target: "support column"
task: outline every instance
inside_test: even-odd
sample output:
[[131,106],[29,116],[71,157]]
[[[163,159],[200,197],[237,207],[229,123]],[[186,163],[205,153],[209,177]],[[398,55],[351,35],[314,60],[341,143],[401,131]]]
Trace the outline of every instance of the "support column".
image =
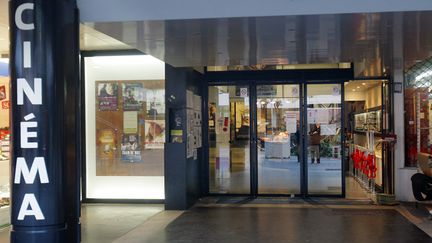
[[[395,179],[394,183],[396,200],[403,201],[414,201],[410,179],[413,174],[417,172],[416,168],[405,167],[405,139],[404,135],[405,131],[404,116],[404,91],[403,88],[401,93],[394,93],[394,130],[397,137],[397,142],[394,149],[394,169]],[[404,57],[403,28],[403,23],[404,13],[393,13],[393,60],[392,77],[394,85],[398,84],[403,86],[404,78]]]
[[78,158],[79,144],[78,107],[77,103],[78,85],[78,62],[79,50],[78,13],[75,0],[10,0],[11,80],[11,92],[12,112],[11,117],[12,137],[11,184],[11,242],[79,242],[79,167]]

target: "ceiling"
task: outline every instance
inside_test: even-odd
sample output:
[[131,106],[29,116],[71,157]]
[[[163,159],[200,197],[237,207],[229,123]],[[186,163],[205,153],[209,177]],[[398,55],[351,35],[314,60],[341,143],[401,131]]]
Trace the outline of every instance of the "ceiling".
[[[403,65],[407,68],[432,55],[432,11],[414,11],[399,13],[369,13],[309,15],[299,16],[255,17],[223,18],[211,19],[138,21],[124,22],[86,23],[80,25],[80,44],[82,50],[106,50],[135,48],[175,66],[182,67],[186,66],[199,67],[207,66],[299,64],[354,62],[357,76],[379,76],[394,65]],[[7,54],[9,45],[7,0],[0,0],[0,54]],[[395,46],[394,41],[399,35],[403,48],[404,62],[393,59]],[[402,19],[398,25],[398,19]]]
[[[80,24],[80,46],[81,50],[109,50],[128,49],[133,48],[107,35],[95,30],[90,27]],[[8,0],[0,0],[0,55],[4,56],[9,54],[9,27],[8,4]]]
[[380,85],[382,84],[382,81],[380,80],[362,80],[358,81],[354,81],[346,82],[345,85],[345,90],[349,92],[364,92],[370,89]]
[[[432,12],[428,11],[417,12],[389,13],[345,14],[263,17],[244,17],[238,18],[148,21],[115,22],[101,23],[86,23],[86,25],[115,38],[146,53],[150,54],[174,66],[214,66],[272,64],[293,64],[355,62],[356,74],[362,76],[380,76],[394,64],[410,66],[416,62],[432,55]],[[400,36],[406,63],[393,59],[395,40]]]

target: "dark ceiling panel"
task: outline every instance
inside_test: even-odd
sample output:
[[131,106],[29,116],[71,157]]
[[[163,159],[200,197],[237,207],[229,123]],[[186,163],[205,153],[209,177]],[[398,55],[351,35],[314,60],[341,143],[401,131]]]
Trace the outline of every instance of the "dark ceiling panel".
[[[204,66],[246,65],[267,64],[298,64],[321,63],[354,62],[357,68],[356,76],[381,76],[384,70],[391,68],[393,61],[393,39],[395,34],[403,35],[404,44],[405,66],[409,66],[418,61],[432,55],[432,12],[423,12],[385,13],[315,15],[305,16],[253,17],[235,18],[153,21],[103,23],[89,24],[96,29],[144,52],[152,55],[174,66],[182,67],[187,66],[199,67]],[[402,33],[393,33],[395,16],[403,16]]]

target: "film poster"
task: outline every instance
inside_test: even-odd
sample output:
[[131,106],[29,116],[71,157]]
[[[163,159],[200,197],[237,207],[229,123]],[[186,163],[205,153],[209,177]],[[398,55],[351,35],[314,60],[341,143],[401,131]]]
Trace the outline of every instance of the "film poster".
[[132,162],[140,162],[142,161],[141,156],[141,148],[138,134],[123,134],[122,136],[121,151],[121,158],[123,161]]
[[165,90],[161,89],[157,90],[148,90],[146,96],[146,104],[147,112],[149,116],[156,116],[159,114],[164,114],[165,112]]
[[162,149],[164,148],[165,138],[165,120],[146,120],[145,123],[145,149]]
[[116,134],[115,130],[111,129],[99,129],[101,130],[97,130],[97,139],[98,147],[97,145],[98,151],[98,159],[111,159],[115,158],[116,148]]
[[143,84],[139,83],[125,83],[123,89],[123,108],[124,110],[133,111],[137,111],[141,110],[142,106],[142,102],[144,101],[145,95],[144,93]]
[[98,82],[97,85],[97,97],[100,111],[108,111],[117,110],[118,108],[118,87],[117,83],[109,82]]

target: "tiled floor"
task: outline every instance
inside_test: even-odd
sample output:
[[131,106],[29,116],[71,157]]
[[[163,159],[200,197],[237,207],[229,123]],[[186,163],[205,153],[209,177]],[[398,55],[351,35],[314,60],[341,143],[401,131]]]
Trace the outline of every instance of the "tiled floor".
[[[327,200],[322,199],[312,200],[292,199],[286,198],[284,202],[268,204],[269,200],[263,200],[250,203],[200,204],[187,211],[163,211],[163,205],[126,205],[92,204],[83,206],[82,227],[82,242],[93,243],[105,243],[109,242],[124,243],[147,242],[153,243],[166,242],[203,242],[208,243],[215,242],[273,242],[317,242],[321,243],[332,242],[372,242],[432,242],[431,238],[412,223],[419,219],[415,214],[420,212],[409,213],[416,208],[411,205],[403,205],[412,208],[402,213],[399,207],[364,205],[353,205],[343,200],[339,203],[335,203],[339,199]],[[8,228],[0,232],[0,242],[8,242]],[[290,200],[297,201],[290,204]]]
[[[137,205],[114,204],[86,204],[82,206],[82,215],[81,219],[82,225],[82,243],[106,243],[111,242],[125,234],[158,213],[164,210],[164,205],[143,205],[135,204]],[[4,243],[9,242],[9,227],[6,228],[0,231],[0,243]]]
[[[126,242],[130,243],[147,242],[201,242],[205,243],[218,242],[273,242],[317,242],[321,243],[334,242],[380,242],[432,242],[431,238],[416,227],[395,210],[386,208],[378,209],[367,205],[363,208],[329,207],[290,208],[284,207],[271,207],[263,205],[262,207],[196,207],[181,214],[172,215],[168,212],[159,214],[114,242]],[[148,230],[150,225],[154,225],[152,221],[160,227]],[[171,222],[160,223],[165,219]]]
[[164,205],[142,205],[138,204],[134,205],[99,204],[86,204],[82,206],[82,243],[88,243],[111,242],[115,239],[120,237],[151,217],[164,210]]

